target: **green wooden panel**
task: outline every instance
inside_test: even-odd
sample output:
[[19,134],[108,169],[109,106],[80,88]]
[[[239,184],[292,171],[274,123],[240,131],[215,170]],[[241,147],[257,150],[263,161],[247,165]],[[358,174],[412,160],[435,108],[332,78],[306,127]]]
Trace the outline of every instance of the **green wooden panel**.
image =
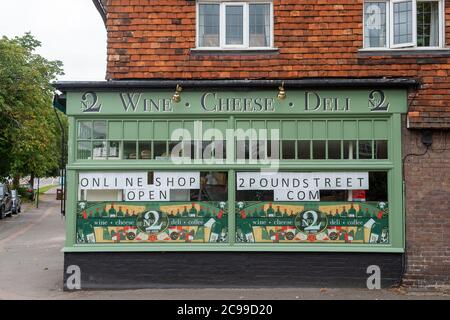
[[137,121],[124,121],[123,125],[124,129],[124,139],[131,140],[137,140],[138,138],[138,125]]
[[328,139],[331,140],[342,139],[343,137],[342,122],[337,120],[331,120],[327,122],[327,130]]
[[214,124],[213,121],[209,120],[202,120],[201,123],[202,127],[202,131],[203,133],[207,130],[212,129],[214,128]]
[[313,137],[311,138],[316,139],[326,139],[327,137],[327,132],[326,121],[324,120],[314,120],[312,124]]
[[357,121],[355,120],[345,120],[343,121],[344,135],[344,139],[347,140],[356,140],[358,136],[357,125]]
[[167,140],[169,139],[168,130],[168,125],[167,121],[154,121],[153,126],[153,136],[155,140]]
[[380,140],[384,140],[388,139],[389,135],[389,129],[387,120],[375,120],[373,124],[374,128],[374,139]]
[[247,130],[251,128],[251,126],[250,121],[246,120],[239,120],[237,121],[236,122],[236,129],[240,129]]
[[372,125],[372,121],[370,120],[364,120],[358,122],[358,138],[361,140],[371,140],[373,137]]
[[312,122],[308,120],[304,121],[298,121],[298,138],[301,139],[308,139],[306,140],[312,139]]
[[121,140],[123,137],[123,125],[122,121],[109,121],[108,126],[108,138],[111,140]]
[[258,130],[262,129],[266,129],[266,122],[263,120],[253,120],[252,123],[252,128]]
[[297,122],[295,121],[288,120],[284,120],[282,121],[281,130],[281,139],[288,140],[292,140],[297,139]]
[[153,123],[150,121],[140,121],[139,124],[139,139],[142,140],[151,140],[153,137]]

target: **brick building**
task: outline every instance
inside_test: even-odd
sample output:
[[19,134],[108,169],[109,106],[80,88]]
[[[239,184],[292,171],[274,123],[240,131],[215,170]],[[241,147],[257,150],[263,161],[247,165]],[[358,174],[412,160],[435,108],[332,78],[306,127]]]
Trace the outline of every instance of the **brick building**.
[[[251,250],[248,243],[240,250],[215,249],[205,246],[193,253],[176,247],[170,257],[156,255],[165,249],[162,244],[154,249],[134,249],[126,254],[143,270],[146,259],[170,269],[176,260],[187,269],[184,279],[167,280],[181,285],[199,283],[200,275],[194,275],[200,259],[206,268],[220,262],[230,285],[240,283],[230,275],[233,265],[248,263],[257,274],[270,279],[263,283],[296,284],[353,283],[351,279],[365,279],[364,265],[379,264],[386,285],[400,282],[413,287],[441,288],[449,285],[450,267],[450,241],[445,232],[450,225],[450,151],[448,136],[450,125],[450,28],[450,0],[360,0],[356,1],[290,0],[229,1],[206,0],[93,0],[104,20],[108,37],[106,83],[60,83],[56,86],[67,95],[67,104],[80,99],[86,104],[86,93],[95,93],[94,107],[98,97],[105,111],[113,101],[106,92],[120,92],[123,105],[140,104],[139,92],[159,96],[178,94],[182,99],[193,100],[197,91],[207,92],[215,90],[230,99],[229,92],[240,92],[250,99],[262,99],[270,93],[276,97],[275,113],[265,117],[239,117],[241,105],[231,110],[231,119],[219,119],[224,121],[249,122],[247,127],[254,128],[253,122],[277,120],[286,141],[296,140],[291,159],[289,142],[281,142],[282,158],[293,162],[282,162],[281,170],[327,172],[335,165],[339,172],[351,171],[348,161],[355,161],[355,168],[368,171],[370,184],[390,191],[376,193],[368,186],[361,199],[356,197],[360,190],[347,190],[344,196],[332,190],[321,190],[319,211],[331,210],[324,238],[298,227],[302,235],[292,234],[301,246],[284,245],[289,232],[271,226],[261,231],[254,225],[246,234],[244,220],[254,208],[239,208],[236,220],[229,215],[227,232],[241,231],[246,242],[270,242],[274,245]],[[73,179],[84,169],[114,169],[108,157],[89,168],[74,156],[67,170],[73,170]],[[375,201],[379,219],[349,214],[358,204]],[[68,242],[65,260],[85,262],[84,249],[74,250],[73,242]],[[241,169],[233,165],[213,168],[227,172],[228,188],[233,187]],[[264,190],[261,211],[269,212],[278,199]],[[244,196],[237,192],[226,199],[227,203],[243,201],[246,207],[254,195]],[[282,276],[266,275],[279,263],[288,265],[278,271],[292,275],[285,283]],[[354,217],[359,226],[344,231],[344,217]],[[313,269],[318,271],[309,277],[293,276],[295,264],[301,272]],[[125,153],[125,132],[134,126],[122,123],[123,136],[118,148]],[[116,250],[100,250],[106,259],[121,259]],[[301,158],[301,143],[308,138],[309,157]],[[383,201],[389,201],[389,223],[383,226],[381,217],[386,214]],[[282,111],[296,106],[304,100],[305,113]],[[141,165],[133,165],[135,169],[151,169],[159,167],[143,160]],[[204,117],[189,101],[185,106],[193,116]],[[336,216],[330,207],[340,200],[346,203]],[[278,211],[285,210],[287,220],[292,206],[282,196],[284,201]],[[76,124],[86,116],[72,111],[74,136]],[[323,125],[328,136],[315,135],[315,129]],[[203,108],[212,100],[213,94],[201,98]],[[311,136],[301,135],[304,125],[311,126]],[[320,246],[334,237],[342,244]],[[296,210],[304,214],[308,207],[299,202]],[[289,118],[296,122],[294,131],[288,132]],[[194,260],[189,267],[182,264],[187,255]],[[152,251],[151,258],[141,256],[139,251]],[[107,126],[119,114],[111,111]],[[338,141],[338,154],[334,157],[333,141]],[[369,141],[369,156],[364,154],[365,140]],[[140,282],[153,282],[153,278],[138,277]],[[370,111],[393,112],[385,117]],[[383,169],[388,177],[383,186],[381,175]],[[389,155],[383,156],[383,144],[385,140]],[[313,109],[322,111],[318,116],[308,113]],[[361,243],[357,244],[356,234],[361,231]],[[358,211],[373,210],[363,204]],[[377,235],[372,224],[382,226]],[[391,237],[385,242],[381,241],[385,232]],[[347,112],[336,117],[339,108]],[[141,151],[138,139],[137,163]],[[325,140],[321,158],[321,139]],[[250,280],[241,284],[256,284]]]

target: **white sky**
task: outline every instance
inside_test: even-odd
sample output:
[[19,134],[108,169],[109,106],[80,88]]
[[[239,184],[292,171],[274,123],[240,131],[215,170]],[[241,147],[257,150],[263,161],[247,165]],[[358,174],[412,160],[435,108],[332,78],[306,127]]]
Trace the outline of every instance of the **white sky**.
[[100,15],[91,0],[0,0],[0,37],[5,35],[9,37],[19,36],[29,31],[42,43],[42,47],[37,52],[50,60],[59,60],[63,62],[65,75],[60,77],[59,80],[104,80],[106,65],[106,31]]

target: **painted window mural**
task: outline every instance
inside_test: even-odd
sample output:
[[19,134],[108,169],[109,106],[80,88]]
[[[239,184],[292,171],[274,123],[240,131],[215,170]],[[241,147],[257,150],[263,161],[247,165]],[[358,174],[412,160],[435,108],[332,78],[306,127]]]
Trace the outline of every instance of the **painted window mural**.
[[79,174],[79,185],[77,223],[77,243],[81,244],[90,243],[139,243],[143,242],[182,243],[219,243],[228,241],[227,182],[227,172],[196,172],[167,172],[144,172],[114,172],[87,172]]
[[326,243],[349,244],[353,243],[366,244],[389,244],[389,208],[387,200],[387,172],[371,172],[309,173],[283,172],[272,175],[264,175],[257,172],[241,172],[237,174],[236,199],[236,243]]

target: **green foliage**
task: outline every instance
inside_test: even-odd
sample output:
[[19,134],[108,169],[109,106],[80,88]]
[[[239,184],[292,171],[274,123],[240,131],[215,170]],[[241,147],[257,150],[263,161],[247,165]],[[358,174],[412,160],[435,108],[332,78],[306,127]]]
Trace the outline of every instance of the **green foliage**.
[[[29,32],[23,36],[11,39],[4,37],[0,39],[0,155],[0,177],[18,177],[27,175],[44,176],[58,169],[60,158],[60,131],[58,122],[52,106],[53,90],[51,83],[57,76],[62,74],[62,63],[58,61],[50,61],[34,52],[41,45]],[[67,119],[60,114],[63,123],[67,128]]]

